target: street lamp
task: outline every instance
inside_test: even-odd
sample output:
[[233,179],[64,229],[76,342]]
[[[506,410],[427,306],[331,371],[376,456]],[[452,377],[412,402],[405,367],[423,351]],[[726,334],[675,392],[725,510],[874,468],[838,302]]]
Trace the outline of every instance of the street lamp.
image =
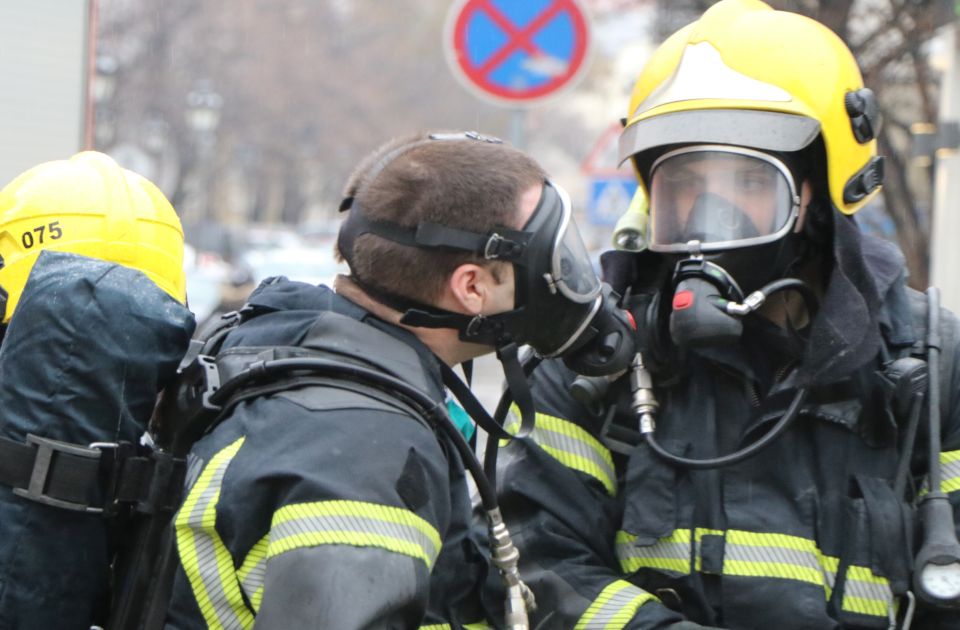
[[92,112],[93,120],[93,140],[96,147],[102,148],[112,144],[116,128],[116,113],[110,104],[116,89],[119,64],[115,58],[106,54],[97,55],[95,63],[95,71],[92,78],[90,87],[93,104]]
[[95,103],[100,104],[109,101],[112,97],[116,88],[117,72],[119,68],[119,64],[115,58],[107,54],[102,54],[97,56],[95,64],[95,71],[92,83],[92,95]]
[[207,229],[210,220],[216,218],[217,214],[212,207],[217,195],[211,193],[215,172],[213,163],[216,131],[220,121],[223,99],[211,86],[209,81],[201,80],[196,83],[194,89],[187,94],[186,122],[195,135],[197,146],[196,154],[197,168],[194,174],[193,195],[196,205],[192,216],[200,220],[203,229]]
[[196,88],[187,94],[187,124],[202,138],[207,139],[212,138],[219,124],[223,98],[211,88],[209,82],[204,80],[197,83]]

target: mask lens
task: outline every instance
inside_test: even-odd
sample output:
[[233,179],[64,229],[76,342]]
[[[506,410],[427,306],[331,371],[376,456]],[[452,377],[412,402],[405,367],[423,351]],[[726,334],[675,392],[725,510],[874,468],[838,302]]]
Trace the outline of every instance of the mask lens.
[[773,157],[757,152],[742,153],[733,151],[682,149],[663,158],[653,168],[651,179],[650,218],[651,249],[680,245],[696,240],[705,245],[722,244],[726,247],[738,247],[766,242],[779,238],[779,233],[790,225],[796,213],[794,183],[786,167]]
[[589,254],[576,225],[573,220],[571,204],[568,193],[560,187],[554,186],[558,194],[560,204],[558,210],[562,213],[551,259],[551,274],[560,292],[568,298],[579,303],[588,302],[597,296],[601,287],[600,281],[590,259]]

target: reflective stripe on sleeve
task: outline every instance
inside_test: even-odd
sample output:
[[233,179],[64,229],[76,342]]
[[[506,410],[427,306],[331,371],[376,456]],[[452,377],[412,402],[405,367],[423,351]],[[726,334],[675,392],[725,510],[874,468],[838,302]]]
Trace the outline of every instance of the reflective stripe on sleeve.
[[[616,495],[615,472],[611,452],[588,432],[576,424],[561,418],[538,412],[535,416],[535,426],[529,437],[547,453],[567,467],[588,475],[598,480],[612,497]],[[519,409],[514,404],[504,426],[505,431],[513,433],[520,427]]]
[[941,473],[941,488],[944,493],[954,492],[960,489],[960,449],[953,451],[949,451],[941,452],[939,458]]
[[429,570],[440,552],[441,542],[438,532],[430,523],[408,510],[384,505],[354,501],[334,500],[288,505],[283,507],[273,515],[267,559],[295,549],[330,544],[364,547],[376,547],[422,560]]
[[268,541],[268,535],[259,540],[251,549],[237,573],[239,579],[244,592],[251,603],[254,611],[258,612],[262,599],[267,557]]
[[595,601],[591,604],[575,626],[575,630],[619,630],[626,626],[635,615],[639,608],[646,603],[657,598],[624,580],[617,580],[605,587]]
[[244,442],[244,438],[240,438],[216,454],[207,465],[191,489],[175,519],[178,553],[200,610],[209,628],[229,630],[251,628],[255,617],[244,602],[232,558],[215,529],[216,509],[224,475],[231,461]]

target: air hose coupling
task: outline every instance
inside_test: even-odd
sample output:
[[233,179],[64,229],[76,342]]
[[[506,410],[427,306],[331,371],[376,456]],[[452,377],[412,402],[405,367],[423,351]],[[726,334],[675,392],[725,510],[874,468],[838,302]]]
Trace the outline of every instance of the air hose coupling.
[[505,626],[510,630],[526,630],[530,628],[527,612],[536,610],[536,603],[532,592],[520,578],[518,566],[519,560],[519,552],[512,541],[499,509],[487,510],[491,548],[493,556],[492,561],[500,571],[507,593],[505,604]]
[[655,428],[655,415],[659,405],[653,393],[653,377],[645,367],[641,353],[637,353],[633,358],[630,369],[631,408],[639,420],[641,434],[651,434]]

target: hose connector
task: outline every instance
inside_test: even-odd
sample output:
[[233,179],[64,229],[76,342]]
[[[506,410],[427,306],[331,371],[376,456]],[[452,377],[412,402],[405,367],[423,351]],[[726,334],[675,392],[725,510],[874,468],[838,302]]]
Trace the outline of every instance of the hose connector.
[[762,290],[757,290],[747,296],[742,303],[730,302],[726,302],[725,309],[728,314],[739,316],[744,316],[760,308],[764,303],[767,297]]
[[655,414],[660,405],[653,394],[653,381],[651,373],[645,367],[641,353],[637,353],[634,357],[630,369],[631,409],[639,420],[641,434],[653,433],[655,426]]
[[532,592],[520,577],[518,568],[519,560],[519,552],[512,541],[499,509],[487,510],[492,557],[492,561],[499,570],[506,589],[505,610],[505,627],[509,630],[530,630],[528,611],[536,610],[536,603]]

